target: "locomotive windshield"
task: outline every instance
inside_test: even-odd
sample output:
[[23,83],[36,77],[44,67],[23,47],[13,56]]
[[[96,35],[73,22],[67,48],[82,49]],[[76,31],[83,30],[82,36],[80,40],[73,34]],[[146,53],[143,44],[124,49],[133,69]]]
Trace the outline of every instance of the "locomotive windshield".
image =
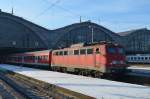
[[125,54],[125,52],[123,48],[118,48],[118,53],[121,54]]
[[124,54],[125,53],[123,48],[111,47],[108,48],[108,53],[113,54],[118,54],[116,53],[120,54]]
[[118,53],[117,52],[116,48],[112,47],[109,47],[108,49],[108,53],[114,54]]

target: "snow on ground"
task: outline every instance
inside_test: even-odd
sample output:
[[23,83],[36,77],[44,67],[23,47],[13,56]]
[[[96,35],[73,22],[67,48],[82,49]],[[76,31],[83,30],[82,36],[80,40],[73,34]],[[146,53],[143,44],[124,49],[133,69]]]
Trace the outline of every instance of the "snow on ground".
[[98,99],[150,99],[150,87],[138,85],[125,83],[113,81],[106,80],[102,79],[87,77],[80,76],[76,75],[61,73],[51,71],[47,71],[43,70],[35,69],[24,67],[20,67],[12,65],[2,64],[0,64],[0,68],[2,68],[13,71],[17,73],[25,75],[39,80],[47,82],[47,83],[54,84],[61,87],[77,92],[94,97]]

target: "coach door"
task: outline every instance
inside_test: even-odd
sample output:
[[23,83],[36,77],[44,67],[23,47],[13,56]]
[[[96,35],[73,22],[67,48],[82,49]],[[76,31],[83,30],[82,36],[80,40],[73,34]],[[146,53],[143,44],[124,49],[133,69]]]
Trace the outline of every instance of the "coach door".
[[38,63],[38,56],[35,56],[35,63]]

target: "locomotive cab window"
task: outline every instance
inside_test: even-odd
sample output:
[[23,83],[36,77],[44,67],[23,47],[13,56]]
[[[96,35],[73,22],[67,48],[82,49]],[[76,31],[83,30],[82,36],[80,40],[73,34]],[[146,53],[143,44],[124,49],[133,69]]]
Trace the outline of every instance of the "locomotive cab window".
[[108,49],[108,53],[115,54],[116,54],[116,48],[110,47]]
[[123,48],[118,48],[118,53],[121,54],[125,54],[125,52]]

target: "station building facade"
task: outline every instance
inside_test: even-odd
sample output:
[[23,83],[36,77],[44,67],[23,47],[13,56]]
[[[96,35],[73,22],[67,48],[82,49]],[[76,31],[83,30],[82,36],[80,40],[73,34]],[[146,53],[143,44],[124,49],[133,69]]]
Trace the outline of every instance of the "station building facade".
[[84,42],[88,43],[92,42],[93,38],[93,42],[106,41],[117,43],[118,43],[124,46],[127,52],[148,52],[150,49],[150,30],[146,29],[139,29],[120,33],[116,33],[102,26],[95,23],[90,22],[90,21],[79,23],[72,24],[55,30],[50,30],[35,24],[27,20],[17,16],[13,15],[12,14],[0,11],[0,52],[1,52],[7,49],[9,50],[13,50],[17,51],[22,50],[26,51],[30,49],[36,50],[41,49],[56,49],[64,47],[68,47],[72,44]]
[[121,39],[125,42],[123,44],[126,50],[126,52],[135,54],[137,53],[141,54],[146,53],[150,53],[150,30],[149,30],[145,28],[141,28],[143,29],[138,29],[124,32],[120,33],[117,33],[123,37],[123,39]]

